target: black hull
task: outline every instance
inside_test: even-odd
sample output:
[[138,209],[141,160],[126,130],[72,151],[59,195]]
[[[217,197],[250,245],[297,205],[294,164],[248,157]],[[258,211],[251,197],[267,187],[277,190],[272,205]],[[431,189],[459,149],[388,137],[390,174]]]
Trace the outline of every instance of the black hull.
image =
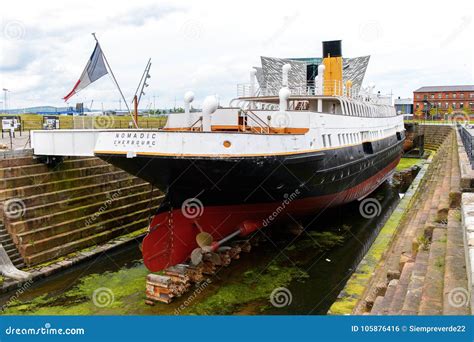
[[[191,198],[198,198],[204,206],[267,203],[283,201],[296,192],[299,199],[329,196],[354,187],[375,175],[400,158],[403,150],[404,137],[402,133],[367,144],[352,145],[347,147],[323,150],[315,152],[280,156],[264,157],[220,158],[142,156],[128,159],[124,155],[102,154],[97,156],[130,173],[147,181],[167,193],[168,203],[175,208],[180,207],[185,200]],[[364,196],[375,189],[368,187],[363,192],[355,194],[356,199]]]

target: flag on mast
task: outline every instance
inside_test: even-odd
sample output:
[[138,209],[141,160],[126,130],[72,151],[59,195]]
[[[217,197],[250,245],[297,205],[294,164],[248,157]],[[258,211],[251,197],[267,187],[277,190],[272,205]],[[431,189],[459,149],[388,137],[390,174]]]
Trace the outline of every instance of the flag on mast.
[[104,56],[100,47],[99,43],[97,42],[93,52],[80,78],[76,83],[73,88],[63,99],[66,101],[71,97],[92,83],[108,73],[104,60]]

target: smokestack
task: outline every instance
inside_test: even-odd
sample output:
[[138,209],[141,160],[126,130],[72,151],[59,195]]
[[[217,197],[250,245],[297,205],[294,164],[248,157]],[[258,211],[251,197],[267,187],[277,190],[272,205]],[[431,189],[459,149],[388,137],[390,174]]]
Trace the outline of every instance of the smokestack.
[[342,55],[341,40],[337,40],[333,41],[323,41],[323,63],[325,67],[324,78],[324,95],[340,96],[343,95],[343,86],[342,79],[343,81],[342,70],[343,64]]
[[336,40],[334,41],[324,41],[322,42],[323,46],[323,58],[330,57],[342,57],[342,47],[341,40]]

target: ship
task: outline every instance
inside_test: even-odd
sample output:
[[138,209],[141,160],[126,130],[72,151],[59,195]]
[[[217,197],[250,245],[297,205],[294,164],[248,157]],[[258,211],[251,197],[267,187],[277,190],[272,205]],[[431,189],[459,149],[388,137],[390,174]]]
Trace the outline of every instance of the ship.
[[262,66],[250,69],[250,83],[237,86],[238,96],[226,107],[221,106],[217,97],[208,95],[202,104],[202,111],[192,111],[193,92],[187,92],[184,97],[185,112],[169,114],[164,128],[159,130],[110,130],[98,136],[94,151],[95,155],[120,168],[147,181],[165,193],[162,204],[152,218],[148,233],[142,243],[143,262],[150,271],[155,272],[191,259],[195,263],[200,261],[200,254],[217,250],[231,238],[248,236],[261,229],[270,229],[273,224],[289,217],[297,219],[326,209],[366,198],[392,174],[402,155],[405,136],[403,118],[385,98],[374,91],[374,86],[363,87],[362,83],[369,57],[343,58],[341,40],[323,42],[323,58],[276,58],[262,57]]

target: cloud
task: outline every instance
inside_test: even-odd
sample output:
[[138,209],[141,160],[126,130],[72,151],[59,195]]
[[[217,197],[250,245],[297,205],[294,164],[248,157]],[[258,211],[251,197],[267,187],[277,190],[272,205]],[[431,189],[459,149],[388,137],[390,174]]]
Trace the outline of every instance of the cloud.
[[[321,56],[321,40],[342,39],[344,56],[351,57],[371,54],[365,82],[375,82],[382,92],[392,92],[397,96],[411,96],[412,90],[422,85],[439,84],[473,83],[472,43],[468,45],[472,23],[464,18],[466,13],[472,13],[472,2],[465,0],[452,7],[440,8],[402,0],[390,9],[389,16],[386,9],[361,0],[344,2],[342,11],[331,3],[313,3],[301,0],[294,0],[286,5],[269,7],[267,3],[249,0],[235,2],[207,0],[174,2],[159,0],[117,0],[113,2],[92,0],[71,0],[66,3],[60,0],[44,0],[27,6],[22,1],[9,1],[2,5],[2,22],[0,36],[0,87],[10,88],[11,106],[52,105],[63,105],[61,98],[68,92],[79,77],[94,47],[90,32],[96,32],[100,42],[127,99],[131,99],[148,57],[152,58],[151,81],[141,105],[145,107],[156,101],[157,107],[168,107],[182,104],[182,94],[191,88],[196,94],[196,107],[209,94],[219,94],[222,105],[236,96],[236,84],[249,81],[249,68],[260,63],[259,55],[279,57],[296,56],[306,57]],[[105,77],[70,99],[72,103],[82,101],[89,104],[94,100],[94,107],[115,108],[119,106],[119,95],[110,77]],[[446,25],[428,25],[416,15],[421,12],[428,18],[438,19],[447,18],[460,23],[447,30]],[[337,23],[334,18],[330,13],[337,13]]]
[[143,26],[147,21],[152,20],[158,20],[162,19],[166,16],[183,10],[173,6],[167,5],[159,5],[154,4],[150,5],[136,8],[131,11],[123,12],[117,15],[110,18],[110,22],[120,25]]
[[2,51],[0,54],[0,72],[14,72],[19,71],[23,69],[30,63],[34,60],[36,56],[32,50],[28,48],[24,48],[13,42],[6,40],[0,42],[0,44]]

